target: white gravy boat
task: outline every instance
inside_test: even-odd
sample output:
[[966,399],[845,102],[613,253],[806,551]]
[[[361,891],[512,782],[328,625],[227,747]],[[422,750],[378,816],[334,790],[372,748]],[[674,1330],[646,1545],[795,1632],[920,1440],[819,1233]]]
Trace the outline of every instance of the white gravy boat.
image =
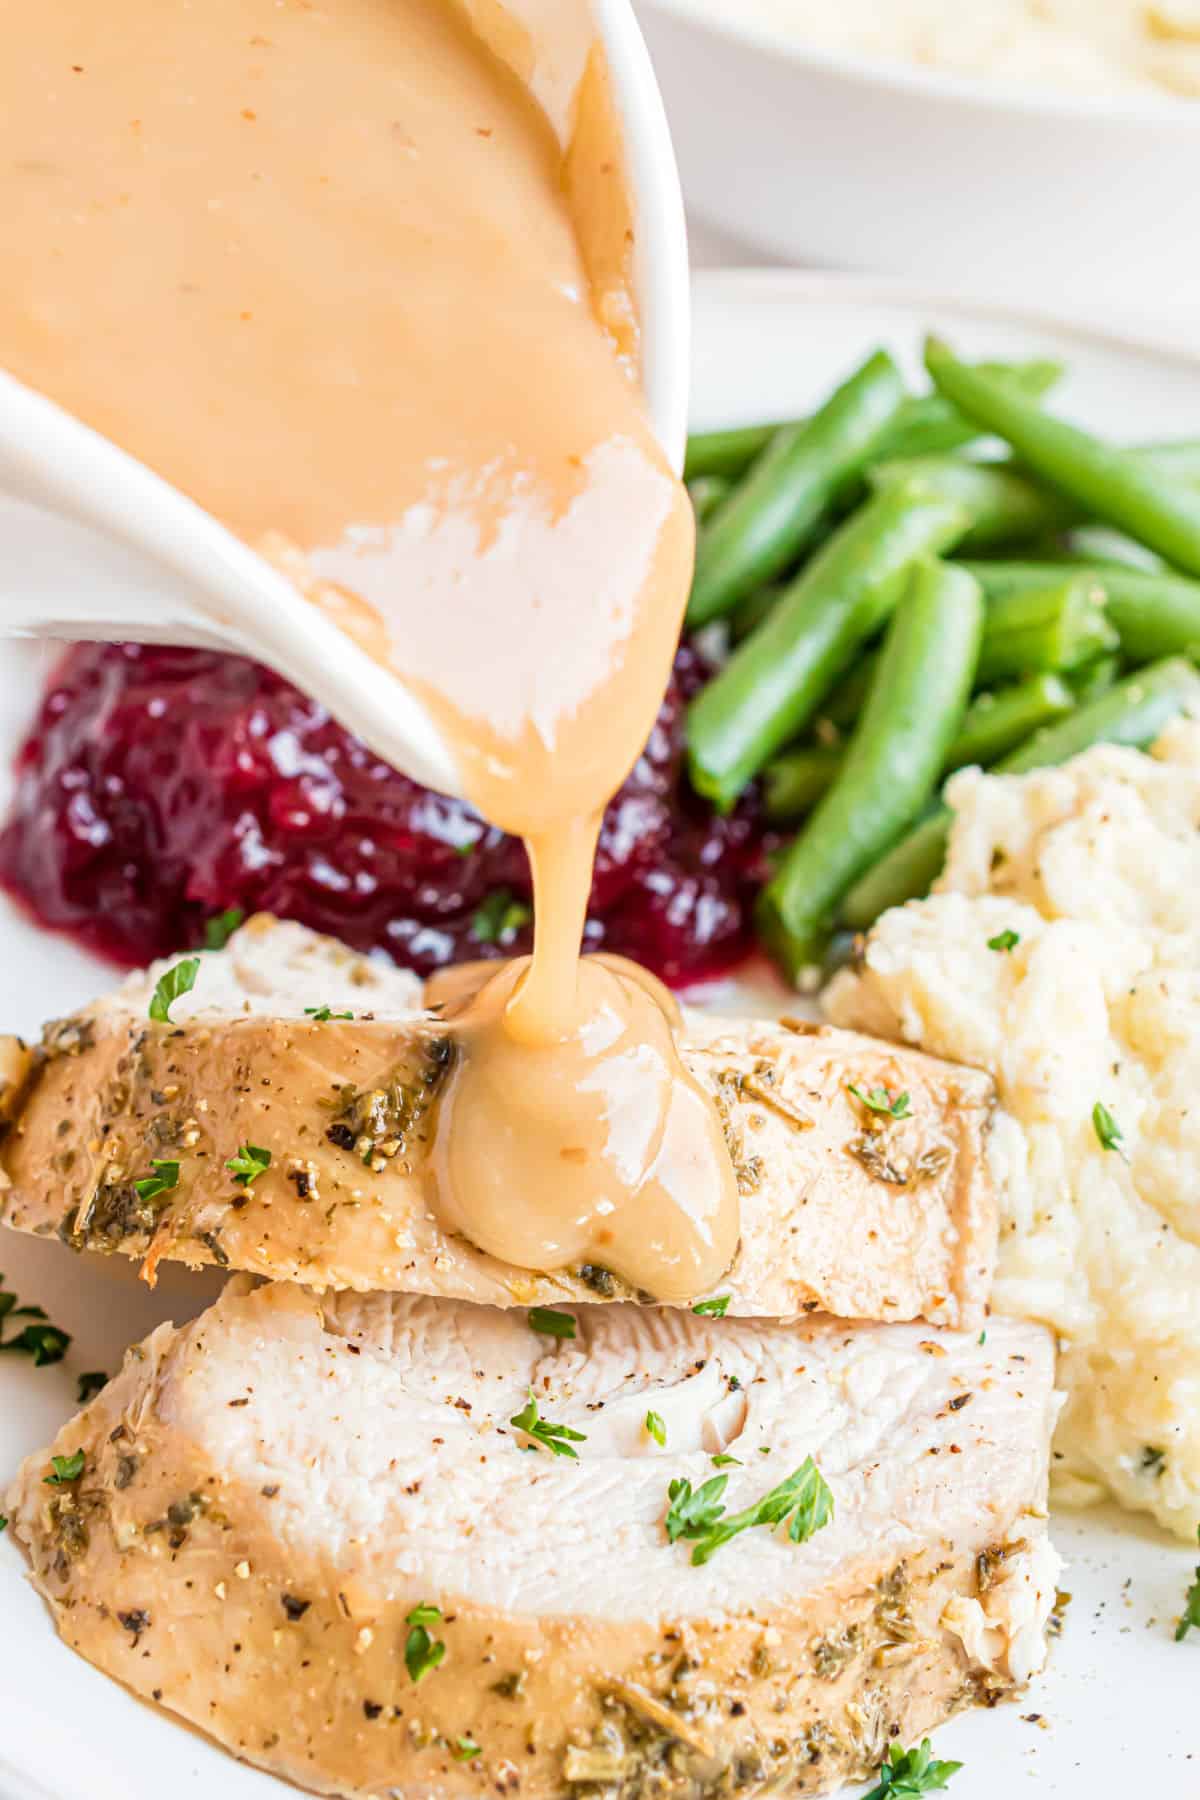
[[[204,646],[243,654],[270,665],[320,702],[396,767],[425,784],[455,795],[461,784],[452,754],[424,707],[317,610],[275,569],[171,484],[49,400],[0,371],[0,636],[135,641]],[[655,76],[629,0],[571,0],[590,9],[592,25],[579,36],[584,45],[594,31],[604,42],[623,136],[635,223],[635,284],[642,329],[642,381],[652,425],[675,468],[681,467],[685,436],[689,353],[689,302],[686,237],[676,164]],[[534,74],[533,89],[552,117],[563,118],[578,73],[560,65]],[[554,18],[557,41],[565,0],[510,0],[506,8],[539,41],[539,19]]]

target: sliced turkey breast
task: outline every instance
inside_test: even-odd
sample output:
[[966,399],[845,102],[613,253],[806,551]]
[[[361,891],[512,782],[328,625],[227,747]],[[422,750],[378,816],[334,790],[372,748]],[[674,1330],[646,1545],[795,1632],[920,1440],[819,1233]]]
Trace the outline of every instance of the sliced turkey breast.
[[[5,1504],[65,1640],[100,1668],[204,1729],[241,1756],[324,1793],[423,1800],[491,1791],[620,1799],[817,1790],[872,1769],[893,1739],[911,1740],[961,1705],[1002,1695],[1040,1666],[1058,1562],[1046,1538],[1047,1457],[1054,1410],[1052,1339],[1039,1327],[1003,1321],[980,1336],[912,1326],[716,1321],[669,1309],[581,1306],[570,1337],[539,1334],[519,1312],[404,1296],[329,1297],[235,1280],[215,1307],[181,1332],[162,1326],[45,1454],[27,1460]],[[746,1526],[699,1563],[700,1538],[668,1540],[669,1484],[727,1478],[727,1517],[753,1506],[813,1458],[832,1496],[832,1518],[795,1543],[786,1524]]]
[[[321,1288],[401,1290],[508,1305],[633,1296],[608,1270],[592,1265],[538,1272],[502,1263],[446,1229],[431,1202],[424,1164],[439,1084],[455,1051],[444,1026],[422,1006],[419,981],[297,926],[260,917],[246,925],[223,952],[204,955],[193,991],[173,1002],[170,1024],[151,1023],[147,1008],[163,963],[75,1017],[48,1027],[40,1049],[8,1061],[7,1128],[0,1144],[0,1219],[25,1231],[62,1234],[72,1245],[147,1258],[207,1262]],[[984,1152],[993,1096],[988,1077],[901,1047],[806,1023],[733,1021],[690,1012],[684,1023],[684,1061],[718,1103],[741,1190],[741,1246],[719,1289],[731,1315],[787,1316],[816,1308],[847,1317],[977,1324],[989,1290],[995,1256],[996,1210]],[[270,1153],[270,1164],[240,1183],[227,1166],[245,1144]]]

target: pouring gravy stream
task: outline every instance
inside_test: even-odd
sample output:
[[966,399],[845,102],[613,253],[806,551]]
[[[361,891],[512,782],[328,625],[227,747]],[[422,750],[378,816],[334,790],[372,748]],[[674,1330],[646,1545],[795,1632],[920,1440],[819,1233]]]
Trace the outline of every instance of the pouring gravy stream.
[[538,1270],[597,1263],[657,1299],[687,1299],[716,1282],[736,1251],[739,1206],[713,1103],[684,1070],[674,1045],[675,1003],[649,974],[616,958],[579,956],[599,818],[647,740],[671,666],[692,567],[691,507],[650,433],[637,383],[629,204],[603,54],[593,44],[564,149],[528,90],[538,48],[512,16],[474,0],[204,0],[62,0],[41,8],[0,0],[12,71],[0,116],[0,208],[13,252],[0,296],[0,362],[143,460],[285,569],[308,595],[424,700],[455,750],[465,792],[488,821],[527,840],[535,885],[534,957],[449,972],[429,987],[461,1052],[441,1103],[429,1173],[445,1220],[496,1257]]

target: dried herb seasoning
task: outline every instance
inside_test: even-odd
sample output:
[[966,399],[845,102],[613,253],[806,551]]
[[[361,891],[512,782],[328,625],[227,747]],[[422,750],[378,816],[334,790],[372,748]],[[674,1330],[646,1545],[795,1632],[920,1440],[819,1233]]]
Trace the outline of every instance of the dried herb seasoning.
[[456,1059],[456,1048],[448,1036],[426,1040],[409,1060],[374,1087],[341,1089],[336,1105],[336,1115],[325,1136],[336,1146],[354,1153],[372,1172],[381,1172],[394,1157],[407,1169],[423,1136],[438,1094]]

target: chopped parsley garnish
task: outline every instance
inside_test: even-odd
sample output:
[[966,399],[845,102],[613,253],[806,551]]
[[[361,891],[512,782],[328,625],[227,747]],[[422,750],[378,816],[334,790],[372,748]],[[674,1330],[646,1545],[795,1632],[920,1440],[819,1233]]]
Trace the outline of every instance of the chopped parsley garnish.
[[244,911],[236,906],[206,920],[204,931],[204,948],[209,951],[218,951],[224,948],[233,934],[242,924],[245,916]]
[[439,1607],[430,1603],[420,1603],[407,1615],[406,1622],[410,1628],[405,1645],[405,1662],[410,1677],[415,1685],[442,1663],[446,1654],[446,1644],[442,1641],[433,1639],[428,1627],[441,1622],[443,1616]]
[[1011,929],[1007,929],[987,940],[987,946],[990,950],[998,952],[1010,952],[1020,943],[1020,935]]
[[1093,1107],[1092,1122],[1095,1134],[1102,1148],[1106,1151],[1115,1151],[1124,1158],[1123,1135],[1112,1113],[1103,1103],[1098,1101]]
[[477,941],[504,946],[512,942],[518,933],[533,918],[529,905],[516,898],[510,888],[502,887],[488,895],[472,917],[472,933]]
[[847,1087],[850,1094],[872,1113],[899,1120],[910,1116],[910,1096],[906,1090],[893,1099],[886,1087],[879,1086],[866,1091],[851,1082]]
[[571,1447],[573,1443],[586,1441],[586,1435],[564,1425],[554,1423],[540,1418],[537,1401],[529,1389],[527,1402],[523,1409],[508,1421],[512,1426],[525,1433],[539,1445],[549,1449],[556,1455],[577,1459],[577,1452]]
[[353,1020],[355,1014],[351,1011],[333,1012],[328,1004],[323,1004],[318,1006],[309,1006],[304,1008],[305,1015],[311,1017],[317,1022],[326,1022],[332,1020]]
[[892,1745],[887,1759],[880,1768],[880,1782],[865,1796],[863,1800],[907,1800],[945,1788],[949,1780],[962,1766],[961,1762],[933,1760],[930,1741],[926,1737],[919,1747],[905,1751],[897,1744]]
[[730,1303],[730,1296],[726,1294],[714,1297],[696,1304],[691,1309],[696,1315],[720,1318],[724,1317]]
[[4,1515],[0,1515],[0,1535],[6,1530],[9,1523],[8,1517]]
[[410,1611],[406,1618],[406,1623],[412,1626],[427,1626],[440,1623],[443,1617],[440,1607],[433,1603],[420,1603]]
[[0,1335],[0,1352],[8,1352],[31,1355],[35,1366],[46,1366],[60,1362],[71,1342],[69,1334],[49,1323],[44,1309],[34,1305],[19,1305],[15,1294],[3,1290],[4,1277],[0,1274],[0,1334],[4,1331],[5,1321],[23,1319],[30,1321],[7,1340]]
[[[0,1351],[21,1353],[32,1355],[34,1367],[47,1366],[61,1362],[71,1341],[69,1334],[47,1322],[35,1322],[26,1325],[17,1335],[0,1343]],[[26,1313],[40,1312],[37,1308],[18,1309]]]
[[576,1322],[573,1315],[552,1309],[537,1307],[530,1309],[527,1317],[530,1327],[537,1333],[562,1339],[574,1339],[576,1335]]
[[1142,1472],[1153,1472],[1156,1478],[1160,1478],[1164,1472],[1166,1451],[1161,1448],[1148,1445],[1143,1447],[1140,1467]]
[[679,1538],[700,1539],[713,1529],[725,1511],[722,1497],[728,1483],[728,1476],[721,1475],[710,1478],[694,1491],[687,1478],[674,1478],[668,1486],[669,1505],[665,1520],[665,1528],[670,1542],[675,1543]]
[[85,1454],[81,1449],[67,1456],[54,1455],[51,1459],[52,1472],[43,1479],[45,1485],[62,1486],[72,1483],[82,1475],[85,1464]]
[[109,1379],[106,1373],[102,1371],[95,1371],[82,1374],[78,1377],[78,1404],[85,1405],[101,1391],[107,1384]]
[[154,1174],[134,1182],[134,1188],[140,1198],[150,1200],[177,1187],[179,1180],[180,1165],[178,1161],[152,1159],[151,1164]]
[[473,1760],[481,1754],[482,1746],[468,1734],[457,1736],[452,1747],[452,1754],[457,1761],[464,1762]]
[[740,1460],[731,1454],[723,1452],[712,1455],[713,1467],[722,1468],[729,1466],[743,1466]]
[[192,990],[201,966],[201,959],[197,956],[182,960],[167,970],[157,983],[149,1005],[149,1018],[154,1022],[170,1023],[170,1006],[179,998]]
[[[1193,1627],[1200,1631],[1200,1564],[1195,1569],[1195,1580],[1188,1589],[1185,1598],[1184,1609],[1174,1634],[1176,1643],[1182,1641]],[[1196,1534],[1200,1542],[1200,1527]]]
[[977,1342],[980,1347],[986,1344],[987,1336],[986,1328],[980,1332]]
[[271,1150],[243,1143],[235,1156],[227,1160],[225,1165],[233,1174],[236,1182],[248,1186],[269,1168],[272,1160]]
[[669,1507],[665,1522],[669,1541],[676,1542],[680,1537],[693,1541],[692,1565],[705,1564],[720,1547],[746,1529],[763,1526],[773,1529],[788,1521],[787,1535],[793,1543],[805,1542],[831,1520],[834,1508],[833,1495],[810,1456],[802,1466],[751,1506],[736,1514],[726,1515],[723,1498],[729,1477],[725,1475],[713,1476],[693,1492],[690,1482],[679,1477],[671,1482],[668,1489]]
[[661,1415],[655,1411],[650,1410],[646,1413],[644,1423],[646,1432],[661,1447],[665,1447],[667,1439],[666,1425]]

